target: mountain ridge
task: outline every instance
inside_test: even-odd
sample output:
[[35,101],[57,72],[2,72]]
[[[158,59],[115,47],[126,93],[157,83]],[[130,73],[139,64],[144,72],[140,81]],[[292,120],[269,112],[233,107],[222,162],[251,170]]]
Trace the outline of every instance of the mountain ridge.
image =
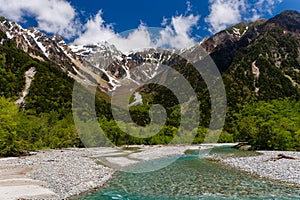
[[[289,80],[295,88],[300,86],[299,73],[300,50],[299,46],[300,36],[299,32],[300,20],[300,14],[296,11],[285,11],[268,20],[260,19],[254,22],[241,22],[214,35],[203,40],[190,49],[185,51],[192,54],[197,53],[199,47],[203,48],[211,57],[223,75],[227,78],[234,80],[233,75],[238,77],[237,71],[241,71],[240,61],[236,59],[239,55],[243,55],[242,61],[246,59],[244,54],[252,54],[244,64],[244,72],[247,76],[241,79],[237,79],[247,90],[252,91],[252,95],[264,95],[264,91],[260,89],[259,85],[261,77],[266,77],[261,73],[258,59],[266,56],[266,61],[277,68],[267,72],[270,73],[277,70],[282,80]],[[158,73],[156,65],[160,64],[167,65],[173,65],[180,60],[180,52],[163,51],[152,49],[145,50],[140,52],[133,52],[127,55],[118,50],[115,46],[106,42],[90,45],[67,45],[62,37],[54,36],[48,36],[34,28],[25,29],[16,23],[7,20],[1,16],[0,21],[0,29],[7,35],[8,39],[13,40],[18,48],[28,53],[31,57],[50,62],[58,66],[70,76],[76,80],[81,79],[92,84],[96,84],[105,93],[110,94],[126,80],[132,81],[132,77],[152,77]],[[133,69],[140,65],[146,69],[142,73],[134,74],[138,71]],[[244,81],[252,82],[252,86]],[[292,89],[286,88],[286,92]],[[267,42],[269,46],[264,46]]]
[[[35,58],[52,62],[59,66],[71,76],[74,78],[78,75],[93,83],[97,82],[95,79],[88,76],[89,70],[84,70],[84,67],[94,70],[98,70],[106,84],[100,86],[103,91],[112,91],[117,86],[120,79],[130,78],[130,69],[135,66],[141,64],[138,54],[147,55],[140,52],[133,53],[126,55],[107,42],[101,44],[87,45],[67,45],[62,37],[54,36],[47,36],[34,28],[24,29],[19,25],[4,18],[0,19],[0,30],[4,31],[10,39],[14,40],[18,48],[28,53]],[[296,23],[299,18],[299,13],[296,11],[285,11],[280,14],[266,21],[262,19],[250,23],[242,22],[235,25],[210,37],[203,39],[199,44],[208,52],[215,62],[221,72],[225,72],[229,67],[233,59],[240,50],[249,45],[257,38],[257,34],[268,26],[273,26],[276,24],[290,32],[299,32],[299,24]],[[161,62],[159,59],[153,62]]]

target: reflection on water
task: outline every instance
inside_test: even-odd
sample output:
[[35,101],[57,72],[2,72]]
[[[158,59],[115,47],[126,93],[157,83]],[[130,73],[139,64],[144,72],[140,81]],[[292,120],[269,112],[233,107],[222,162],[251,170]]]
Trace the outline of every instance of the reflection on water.
[[[99,199],[104,200],[109,199],[132,200],[158,200],[181,199],[187,200],[191,199],[282,199],[300,199],[300,188],[251,176],[207,159],[199,158],[198,152],[188,152],[192,153],[181,157],[171,165],[158,171],[136,174],[132,173],[120,172],[116,173],[114,177],[105,187],[100,190],[81,198],[87,200]],[[219,156],[244,156],[249,154],[249,152],[235,150],[228,148],[216,148],[210,153]],[[163,162],[163,160],[158,160],[154,162]],[[141,164],[147,166],[148,163]]]

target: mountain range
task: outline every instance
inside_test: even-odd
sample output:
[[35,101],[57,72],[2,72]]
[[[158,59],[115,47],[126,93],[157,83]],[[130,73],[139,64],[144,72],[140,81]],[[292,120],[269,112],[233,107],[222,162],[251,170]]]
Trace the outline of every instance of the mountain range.
[[[98,86],[98,100],[107,103],[98,109],[104,112],[107,118],[111,118],[110,108],[105,108],[110,104],[109,96],[127,80],[134,80],[138,77],[152,78],[159,73],[157,65],[161,64],[173,67],[185,76],[193,86],[202,104],[201,108],[203,126],[207,126],[210,118],[210,102],[207,92],[207,87],[202,79],[195,76],[180,55],[183,51],[196,55],[200,48],[205,50],[212,59],[221,73],[226,90],[228,104],[225,131],[230,133],[234,130],[236,113],[247,103],[258,101],[270,101],[274,99],[292,99],[298,101],[300,92],[300,13],[296,11],[285,11],[268,20],[262,19],[250,23],[242,22],[203,40],[190,49],[174,51],[167,51],[156,49],[149,49],[125,54],[107,42],[83,45],[67,44],[60,36],[49,36],[34,28],[25,29],[18,24],[1,17],[0,22],[0,46],[1,80],[0,95],[11,98],[26,110],[33,110],[37,113],[49,112],[53,110],[60,112],[70,112],[73,81],[84,81]],[[176,111],[177,99],[172,95],[163,100],[169,93],[164,87],[149,85],[139,89],[142,97],[141,103],[154,104],[159,102],[168,107],[167,112],[170,117]],[[143,125],[148,123],[148,114],[136,115],[135,121]],[[144,71],[133,70],[139,66],[143,66]],[[143,117],[147,120],[139,120]]]
[[[285,11],[269,20],[262,19],[254,22],[248,23],[243,22],[207,38],[205,38],[197,45],[201,45],[211,56],[221,72],[226,73],[236,73],[235,59],[242,54],[244,61],[251,63],[251,65],[239,67],[238,70],[244,68],[245,78],[249,81],[254,78],[259,79],[259,75],[263,76],[268,74],[260,73],[260,67],[256,59],[267,57],[268,62],[280,70],[282,75],[289,79],[294,86],[299,86],[299,58],[298,54],[299,38],[299,13],[296,11]],[[24,29],[19,24],[0,18],[0,30],[6,34],[7,38],[13,40],[18,48],[33,57],[43,61],[50,62],[58,66],[70,76],[74,77],[77,75],[84,77],[88,80],[93,82],[92,78],[86,75],[86,68],[90,68],[93,70],[98,70],[103,73],[102,77],[106,82],[99,86],[105,91],[112,90],[118,83],[120,79],[130,78],[130,69],[148,62],[169,64],[173,62],[174,56],[168,55],[156,55],[159,53],[153,49],[142,52],[137,52],[126,55],[107,42],[90,45],[68,45],[60,36],[48,36],[35,28]],[[266,92],[260,90],[259,83],[252,80],[252,86],[246,85],[250,90],[260,95]],[[155,74],[155,70],[150,69],[148,76]],[[255,48],[255,53],[251,49]],[[245,56],[249,57],[246,61]],[[290,64],[294,66],[286,66]]]

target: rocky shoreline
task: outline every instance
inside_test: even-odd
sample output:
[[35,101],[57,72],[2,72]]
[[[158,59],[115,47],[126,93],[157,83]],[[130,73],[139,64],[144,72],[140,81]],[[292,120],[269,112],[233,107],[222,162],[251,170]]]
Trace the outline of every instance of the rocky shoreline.
[[256,151],[262,154],[257,156],[230,158],[220,159],[220,161],[230,166],[260,177],[266,178],[283,182],[300,185],[300,152],[282,151]]
[[[136,163],[184,154],[187,149],[204,149],[211,148],[211,145],[189,146],[159,146],[131,146],[128,148],[107,148],[75,149],[49,150],[39,151],[30,156],[15,158],[4,158],[0,159],[0,189],[1,199],[9,200],[18,199],[66,199],[103,186],[112,176],[116,170]],[[258,152],[262,154],[258,156],[231,158],[221,158],[220,161],[228,165],[258,176],[300,185],[300,152],[261,151]],[[277,156],[281,154],[287,157],[281,158]]]

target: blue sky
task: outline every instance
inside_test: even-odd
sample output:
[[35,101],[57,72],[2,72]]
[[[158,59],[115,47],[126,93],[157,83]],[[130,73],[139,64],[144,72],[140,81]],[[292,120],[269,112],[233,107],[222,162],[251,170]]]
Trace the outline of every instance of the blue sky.
[[[251,21],[261,18],[269,18],[287,9],[300,11],[300,0],[188,0],[130,0],[126,1],[122,0],[29,0],[0,0],[0,14],[9,19],[21,23],[25,28],[33,26],[50,35],[55,34],[63,36],[67,42],[74,42],[78,44],[102,42],[114,37],[116,42],[125,45],[133,43],[142,43],[132,47],[137,47],[150,44],[151,42],[148,37],[149,31],[146,27],[157,27],[159,31],[159,40],[157,43],[175,48],[189,46],[205,37],[215,33],[241,21]],[[129,38],[119,35],[124,31],[131,29],[137,29]]]

